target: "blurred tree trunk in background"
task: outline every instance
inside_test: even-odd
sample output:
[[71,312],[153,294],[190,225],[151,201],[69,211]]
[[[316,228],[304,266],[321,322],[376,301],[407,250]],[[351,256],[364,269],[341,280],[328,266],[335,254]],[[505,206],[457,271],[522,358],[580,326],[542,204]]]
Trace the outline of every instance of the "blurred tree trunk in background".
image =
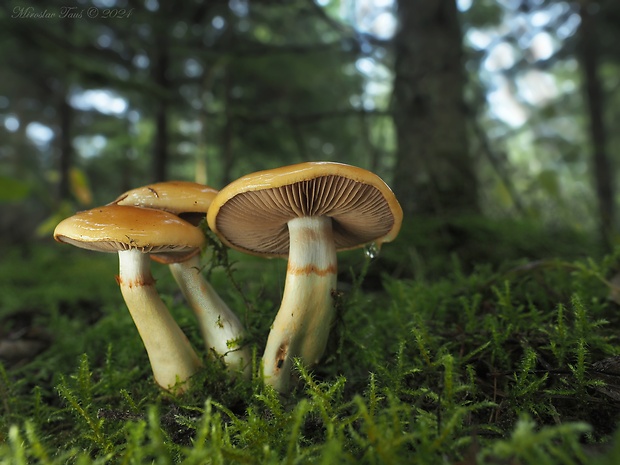
[[607,134],[604,119],[604,98],[602,84],[599,74],[600,62],[600,43],[597,32],[597,20],[601,7],[590,0],[581,0],[581,23],[579,33],[579,46],[578,55],[580,59],[583,83],[583,90],[586,109],[586,115],[589,120],[589,135],[592,148],[592,159],[593,173],[599,213],[600,233],[604,244],[609,248],[614,226],[615,215],[614,202],[614,172],[610,158],[607,151]]
[[60,201],[67,200],[71,197],[70,184],[70,172],[72,165],[72,140],[71,131],[73,110],[68,101],[69,96],[64,91],[59,104],[59,132],[58,136],[59,146],[59,179],[58,196]]
[[[72,195],[70,174],[74,160],[72,139],[74,110],[70,103],[70,87],[71,83],[70,78],[72,70],[70,66],[69,69],[57,69],[58,74],[50,81],[43,80],[42,85],[52,95],[57,94],[59,99],[56,105],[58,105],[58,128],[59,132],[56,136],[58,141],[59,159],[58,169],[59,173],[58,196],[58,200],[62,202],[70,199]],[[70,42],[76,39],[74,22],[68,22],[65,27],[61,28],[60,37]],[[58,92],[59,87],[62,91]]]
[[[155,104],[155,137],[153,151],[153,182],[159,182],[167,180],[168,149],[169,151],[168,143],[169,139],[168,134],[168,110],[169,104],[167,96],[160,96]],[[169,53],[167,49],[166,38],[160,37],[155,51],[154,78],[155,84],[165,91],[170,90],[170,83],[167,75],[169,64]]]
[[222,131],[221,148],[221,154],[222,172],[221,177],[224,185],[226,185],[233,180],[232,173],[234,162],[233,137],[234,133],[232,111],[232,77],[229,70],[226,70],[224,81],[224,101],[225,123]]
[[474,163],[469,153],[467,131],[467,118],[463,97],[465,75],[463,67],[462,38],[455,0],[400,0],[398,8],[400,26],[394,40],[396,57],[393,97],[394,120],[397,133],[398,150],[394,183],[394,188],[406,214],[442,214],[478,212],[478,187]]

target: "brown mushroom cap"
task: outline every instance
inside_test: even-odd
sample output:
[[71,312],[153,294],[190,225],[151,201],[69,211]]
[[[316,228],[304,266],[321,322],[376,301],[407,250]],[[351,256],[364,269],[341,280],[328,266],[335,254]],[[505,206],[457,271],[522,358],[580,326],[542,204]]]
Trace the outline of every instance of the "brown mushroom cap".
[[223,188],[213,201],[207,215],[209,226],[228,246],[251,254],[267,256],[287,256],[289,247],[288,221],[294,218],[309,216],[328,216],[332,218],[334,238],[337,250],[352,249],[374,241],[379,243],[392,241],[399,232],[402,220],[402,210],[393,193],[383,180],[373,173],[358,167],[332,162],[307,162],[275,169],[257,172],[243,177]]
[[204,217],[212,201],[218,193],[216,189],[202,184],[186,181],[167,181],[139,187],[128,191],[118,197],[112,204],[152,208],[163,210],[179,215],[199,214],[197,222],[195,217],[189,222],[196,223]]
[[57,241],[67,243],[82,248],[104,252],[117,252],[121,250],[136,249],[146,253],[186,253],[203,245],[205,238],[201,231],[172,213],[154,209],[115,205],[109,205],[81,212],[60,222],[54,232],[54,237]]

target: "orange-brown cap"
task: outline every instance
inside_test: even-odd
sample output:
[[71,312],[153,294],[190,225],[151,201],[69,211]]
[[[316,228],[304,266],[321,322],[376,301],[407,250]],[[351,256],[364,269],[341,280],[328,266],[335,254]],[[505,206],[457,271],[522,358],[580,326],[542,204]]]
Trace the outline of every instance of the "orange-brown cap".
[[57,241],[71,244],[81,248],[105,252],[116,252],[121,250],[136,249],[146,253],[186,253],[194,249],[201,247],[205,239],[201,231],[172,213],[154,209],[115,205],[108,205],[80,212],[60,222],[55,229],[54,237]]
[[217,190],[208,186],[194,182],[184,181],[167,181],[148,185],[130,190],[119,196],[112,204],[154,208],[167,211],[178,215],[184,213],[201,213],[206,214],[211,203],[217,194]]
[[361,168],[333,162],[307,162],[299,164],[249,174],[233,182],[221,190],[210,206],[207,217],[210,228],[230,247],[252,254],[267,256],[284,256],[288,254],[289,242],[287,223],[293,218],[308,216],[328,216],[332,218],[334,237],[337,250],[352,249],[371,242],[389,242],[397,236],[402,222],[402,210],[393,193],[384,181],[373,173]]

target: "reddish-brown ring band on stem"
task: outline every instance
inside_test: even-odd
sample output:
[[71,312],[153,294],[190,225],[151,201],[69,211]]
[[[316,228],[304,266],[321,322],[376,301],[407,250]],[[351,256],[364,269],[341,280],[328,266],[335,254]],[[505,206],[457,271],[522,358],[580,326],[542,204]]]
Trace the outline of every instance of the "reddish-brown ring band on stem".
[[298,356],[307,366],[317,363],[325,350],[330,326],[334,316],[332,293],[336,287],[337,260],[335,251],[355,248],[373,242],[378,245],[393,240],[399,232],[402,220],[402,210],[393,193],[381,178],[368,171],[357,167],[331,162],[309,162],[250,174],[234,181],[220,191],[210,206],[207,217],[210,228],[230,247],[249,253],[269,257],[289,257],[282,302],[271,328],[262,361],[265,381],[281,392],[286,392],[290,385],[292,359]]
[[[249,378],[251,357],[249,347],[243,345],[246,332],[240,320],[221,298],[202,274],[199,255],[195,253],[186,256],[178,254],[162,256],[157,254],[151,255],[154,260],[167,264],[186,300],[196,316],[206,348],[220,357],[227,367],[237,370],[242,370]],[[185,181],[168,181],[135,188],[126,192],[118,197],[112,204],[129,205],[159,209],[173,213],[197,225],[205,216],[212,201],[218,193],[216,189],[197,183]]]
[[165,389],[185,389],[184,383],[201,368],[202,363],[185,335],[174,320],[156,291],[150,269],[149,253],[183,254],[202,246],[205,236],[195,227],[171,213],[153,209],[111,205],[80,212],[60,222],[55,229],[54,237],[57,241],[71,244],[78,247],[95,251],[117,253],[119,258],[119,275],[117,279],[124,300],[141,337],[148,355],[156,382]]

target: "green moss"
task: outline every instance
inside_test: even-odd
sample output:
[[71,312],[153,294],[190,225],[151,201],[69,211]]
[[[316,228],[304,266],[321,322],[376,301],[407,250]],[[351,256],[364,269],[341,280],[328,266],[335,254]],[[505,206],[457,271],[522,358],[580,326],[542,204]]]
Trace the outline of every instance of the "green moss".
[[595,259],[531,254],[531,259],[467,265],[444,254],[433,273],[402,273],[391,267],[399,249],[403,258],[411,248],[395,245],[373,260],[360,251],[344,254],[339,281],[341,291],[333,296],[338,314],[323,362],[310,370],[296,363],[298,382],[291,393],[283,397],[261,383],[258,361],[281,294],[284,262],[247,259],[214,246],[205,253],[205,273],[247,324],[254,353],[252,381],[231,378],[222,366],[203,351],[192,313],[187,309],[165,267],[154,267],[158,287],[177,320],[208,363],[196,377],[189,392],[177,397],[154,386],[147,357],[114,282],[116,260],[55,246],[39,246],[24,258],[16,252],[0,264],[1,289],[10,296],[0,308],[2,342],[27,342],[37,338],[32,328],[45,329],[44,345],[20,358],[4,357],[0,370],[0,463],[92,464],[122,463],[201,464],[292,463],[356,464],[525,463],[540,464],[617,463],[620,457],[618,358],[620,350],[618,304],[607,298],[618,256]]

